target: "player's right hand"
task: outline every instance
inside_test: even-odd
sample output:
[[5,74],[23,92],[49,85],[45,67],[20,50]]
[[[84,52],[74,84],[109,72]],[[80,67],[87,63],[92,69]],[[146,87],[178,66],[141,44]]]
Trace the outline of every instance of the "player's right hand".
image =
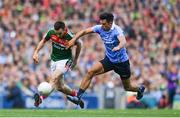
[[36,53],[33,54],[33,60],[35,64],[36,62],[36,65],[39,61],[38,54]]

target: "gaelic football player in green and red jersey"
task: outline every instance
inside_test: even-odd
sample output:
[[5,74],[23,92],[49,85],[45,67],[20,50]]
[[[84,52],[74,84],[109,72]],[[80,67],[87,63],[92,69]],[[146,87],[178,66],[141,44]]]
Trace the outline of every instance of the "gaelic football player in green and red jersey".
[[[48,31],[44,38],[40,41],[35,50],[33,55],[33,59],[36,64],[39,62],[38,53],[43,46],[44,46],[46,42],[51,41],[52,45],[51,60],[51,77],[49,82],[51,85],[53,89],[52,92],[55,89],[65,94],[65,95],[76,96],[77,94],[75,90],[73,90],[68,86],[64,83],[64,81],[63,76],[66,71],[76,65],[80,52],[81,48],[81,43],[77,41],[76,44],[76,50],[74,58],[73,58],[71,49],[66,49],[66,46],[69,40],[70,41],[73,37],[73,36],[72,32],[68,30],[68,29],[65,25],[65,23],[61,21],[57,21],[54,25],[54,28]],[[44,96],[40,94],[42,93],[36,93],[34,96],[35,102],[34,104],[37,108],[41,102],[42,104],[42,100],[48,96]],[[80,106],[82,109],[84,106],[84,104],[82,100]],[[50,91],[49,95],[51,93]]]

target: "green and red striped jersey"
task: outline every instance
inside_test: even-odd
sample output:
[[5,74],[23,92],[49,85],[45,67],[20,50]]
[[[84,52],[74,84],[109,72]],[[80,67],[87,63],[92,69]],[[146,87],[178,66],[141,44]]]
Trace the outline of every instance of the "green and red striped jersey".
[[49,30],[45,36],[46,41],[47,40],[50,40],[52,43],[52,49],[51,56],[51,60],[56,61],[62,60],[65,59],[72,59],[72,53],[71,49],[66,49],[66,46],[69,40],[71,40],[73,37],[73,33],[71,31],[67,30],[66,29],[66,33],[63,35],[59,33],[56,33],[54,29],[50,29],[52,30]]

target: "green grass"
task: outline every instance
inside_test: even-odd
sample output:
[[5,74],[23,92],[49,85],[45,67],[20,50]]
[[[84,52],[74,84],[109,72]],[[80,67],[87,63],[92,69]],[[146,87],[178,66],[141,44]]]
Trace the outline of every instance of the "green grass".
[[8,109],[1,109],[0,112],[0,117],[180,117],[180,110],[171,110],[167,109],[163,110],[137,110],[139,109],[131,110],[116,110],[112,109],[108,110],[63,110],[59,109],[53,110],[52,109],[50,110],[44,109],[46,110],[40,109],[12,109],[14,110]]

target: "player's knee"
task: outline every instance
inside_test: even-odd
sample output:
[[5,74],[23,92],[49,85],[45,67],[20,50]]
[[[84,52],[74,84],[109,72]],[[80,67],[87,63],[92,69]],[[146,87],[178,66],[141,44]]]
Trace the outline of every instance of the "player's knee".
[[124,85],[124,89],[127,91],[130,91],[131,89],[132,88],[128,85]]
[[63,85],[61,85],[57,87],[57,90],[63,92],[65,88],[65,86]]
[[57,87],[57,90],[62,92],[63,91],[63,87]]
[[92,70],[89,70],[88,73],[87,73],[89,77],[93,77],[95,74],[96,73]]
[[57,77],[52,80],[52,84],[55,89],[60,89],[58,88],[62,89],[60,88],[62,84],[61,79],[60,77]]

